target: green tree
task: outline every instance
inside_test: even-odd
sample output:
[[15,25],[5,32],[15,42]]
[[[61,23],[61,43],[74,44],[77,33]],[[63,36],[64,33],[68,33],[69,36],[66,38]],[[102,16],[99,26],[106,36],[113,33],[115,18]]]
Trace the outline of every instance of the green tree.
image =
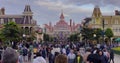
[[20,36],[21,37],[20,27],[19,29],[18,25],[14,22],[11,21],[6,24],[4,24],[4,27],[1,31],[0,36],[2,39],[2,41],[8,42],[12,41],[16,41],[19,40]]
[[87,27],[83,27],[83,29],[81,31],[82,35],[84,38],[85,39],[93,39],[93,33],[94,33],[93,29]]
[[105,31],[105,34],[109,39],[114,36],[113,32],[112,32],[111,28],[107,28]]
[[70,37],[68,37],[69,40],[74,42],[75,41],[79,41],[79,37],[80,39],[79,34],[80,33],[74,33],[76,34],[71,34]]
[[105,34],[107,38],[106,37],[105,41],[109,46],[111,39],[111,37],[115,36],[114,35],[111,29],[112,28],[108,28],[105,30]]
[[94,29],[94,31],[93,35],[96,34],[96,37],[92,36],[97,40],[98,43],[101,36],[102,38],[102,29],[100,28],[96,28],[98,29]]
[[44,33],[43,38],[44,41],[49,41],[50,39],[49,35]]

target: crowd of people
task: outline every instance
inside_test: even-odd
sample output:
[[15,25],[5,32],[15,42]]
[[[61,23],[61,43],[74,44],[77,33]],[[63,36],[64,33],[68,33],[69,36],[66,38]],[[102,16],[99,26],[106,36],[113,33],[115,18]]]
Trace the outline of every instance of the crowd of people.
[[[85,44],[84,44],[80,42],[74,43],[70,42],[66,42],[52,43],[41,43],[43,44],[35,42],[34,43],[28,42],[26,43],[19,43],[15,45],[13,43],[13,45],[10,49],[10,47],[3,48],[2,50],[3,52],[1,53],[0,51],[1,57],[0,55],[1,63],[23,63],[27,62],[34,63],[110,63],[110,62],[114,63],[114,54],[110,47],[107,47],[103,45],[101,45],[98,47],[95,45],[91,45],[93,46],[86,47]],[[15,47],[16,46],[18,47]]]

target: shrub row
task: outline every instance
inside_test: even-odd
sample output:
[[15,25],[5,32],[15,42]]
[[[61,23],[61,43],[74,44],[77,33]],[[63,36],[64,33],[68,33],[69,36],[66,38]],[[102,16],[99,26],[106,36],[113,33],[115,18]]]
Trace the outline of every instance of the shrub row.
[[116,48],[112,48],[112,49],[116,55],[117,54],[120,55],[120,47],[114,47]]

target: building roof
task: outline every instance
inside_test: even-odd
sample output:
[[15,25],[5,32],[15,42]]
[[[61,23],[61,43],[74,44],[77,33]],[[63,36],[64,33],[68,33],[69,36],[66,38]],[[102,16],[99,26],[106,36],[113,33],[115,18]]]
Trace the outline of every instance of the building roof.
[[0,18],[22,18],[24,16],[22,15],[0,15]]

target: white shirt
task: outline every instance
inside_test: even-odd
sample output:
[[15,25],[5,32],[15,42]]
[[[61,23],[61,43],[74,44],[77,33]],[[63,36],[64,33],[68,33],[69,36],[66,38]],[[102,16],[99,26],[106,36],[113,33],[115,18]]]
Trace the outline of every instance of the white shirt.
[[46,61],[43,57],[39,56],[41,57],[36,57],[33,61],[33,63],[46,63]]
[[65,55],[66,53],[66,49],[64,48],[63,47],[62,51]]
[[68,55],[68,59],[75,59],[75,57],[76,57],[74,53],[69,53]]

